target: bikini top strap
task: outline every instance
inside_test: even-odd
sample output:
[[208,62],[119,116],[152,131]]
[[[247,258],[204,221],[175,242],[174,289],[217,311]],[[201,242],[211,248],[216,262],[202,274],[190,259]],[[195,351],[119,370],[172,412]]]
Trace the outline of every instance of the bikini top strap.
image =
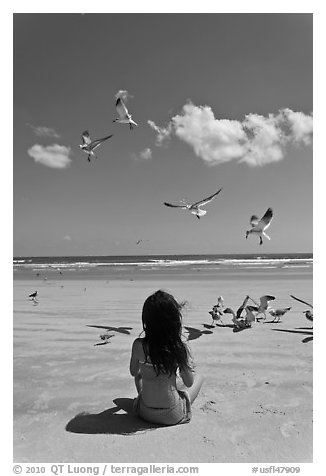
[[150,363],[148,359],[149,357],[148,353],[146,349],[146,346],[144,340],[142,340],[142,346],[145,358],[144,361],[144,363]]

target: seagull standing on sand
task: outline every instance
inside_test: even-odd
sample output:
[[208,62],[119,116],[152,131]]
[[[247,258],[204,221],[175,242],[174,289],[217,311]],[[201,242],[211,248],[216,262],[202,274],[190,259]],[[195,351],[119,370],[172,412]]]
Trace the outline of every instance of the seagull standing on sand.
[[118,115],[118,117],[112,121],[115,122],[129,124],[130,130],[132,130],[134,126],[138,126],[138,124],[132,119],[132,115],[129,113],[124,101],[122,97],[120,96],[128,94],[124,91],[120,92],[116,95],[116,108]]
[[256,215],[252,215],[250,221],[250,223],[252,227],[251,229],[246,231],[246,239],[248,238],[249,234],[254,234],[258,235],[260,239],[260,243],[258,244],[262,245],[263,241],[262,236],[263,236],[270,240],[271,239],[265,232],[265,231],[270,225],[271,221],[273,217],[273,210],[269,207],[263,217],[259,220],[259,219]]
[[[281,322],[281,317],[287,313],[287,312],[291,310],[291,307],[286,307],[288,308],[279,309],[275,309],[277,310],[271,309],[269,310],[269,314],[274,318],[272,322],[276,322]],[[279,319],[276,321],[275,320],[275,319]]]
[[[313,311],[307,310],[302,313],[304,313],[306,318],[310,321],[313,322]],[[292,295],[290,295],[292,298],[302,303],[307,305],[308,306],[312,309],[313,309],[313,305]]]
[[246,323],[247,323],[250,327],[252,322],[256,322],[256,318],[252,311],[252,306],[246,306],[245,309],[246,313],[245,318],[244,317]]
[[94,346],[104,345],[109,343],[109,339],[115,335],[113,334],[104,334],[100,335],[101,340],[105,341],[103,342],[99,342],[101,343],[94,344]]
[[82,133],[82,137],[83,143],[79,146],[87,155],[88,153],[88,159],[89,163],[91,161],[91,157],[93,157],[97,158],[94,152],[95,149],[105,141],[112,137],[114,135],[112,134],[108,136],[107,136],[100,139],[96,139],[92,141],[90,137],[89,133],[87,130]]
[[202,210],[200,207],[210,202],[221,192],[222,188],[219,189],[219,190],[212,195],[204,199],[199,201],[192,204],[189,204],[177,205],[166,202],[163,204],[169,207],[180,208],[185,210],[189,210],[192,214],[196,215],[199,220],[201,216],[204,216],[207,212],[206,210]]
[[215,321],[218,322],[220,321],[222,324],[223,326],[224,324],[222,320],[223,312],[219,306],[217,305],[215,305],[209,313],[211,315],[212,319],[212,324],[210,325],[213,325]]
[[[232,320],[235,325],[235,328],[239,330],[241,329],[245,329],[246,328],[251,327],[251,323],[247,322],[245,318],[240,317],[237,315],[235,313],[232,309],[232,308],[227,307],[223,312],[227,314],[232,314],[233,316]],[[241,305],[241,309],[243,310],[243,308]]]
[[138,245],[143,242],[147,242],[150,240],[146,239],[139,239],[138,241],[137,239],[136,245]]
[[216,305],[219,308],[223,308],[224,306],[224,300],[222,296],[219,296],[218,299],[218,301]]
[[[222,312],[232,314],[233,316],[232,320],[235,325],[235,328],[239,330],[240,329],[251,327],[251,322],[255,322],[255,316],[254,316],[249,308],[251,306],[247,306],[248,300],[250,299],[249,295],[247,295],[244,300],[243,302],[237,310],[236,314],[232,308],[227,308]],[[244,309],[246,311],[246,315],[247,316],[243,317],[241,315]]]

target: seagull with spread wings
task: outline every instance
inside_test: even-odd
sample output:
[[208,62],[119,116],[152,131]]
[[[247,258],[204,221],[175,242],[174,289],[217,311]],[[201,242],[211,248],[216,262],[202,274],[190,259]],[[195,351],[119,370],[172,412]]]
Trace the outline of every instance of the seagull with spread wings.
[[273,212],[272,208],[268,208],[266,212],[263,217],[259,220],[259,219],[256,215],[252,215],[250,221],[250,223],[252,227],[251,229],[246,231],[246,238],[248,238],[249,234],[255,234],[259,236],[260,240],[259,244],[262,245],[263,241],[262,236],[263,236],[270,240],[271,239],[265,232],[265,231],[270,225],[271,221],[273,217]]
[[163,204],[169,207],[180,208],[185,210],[189,210],[192,214],[196,215],[199,220],[201,216],[204,216],[207,212],[206,210],[202,210],[200,207],[204,206],[210,202],[221,192],[222,188],[219,189],[219,190],[210,196],[204,199],[199,201],[192,204],[189,204],[185,203],[181,205],[177,205],[166,202]]
[[119,95],[116,100],[116,109],[118,114],[117,118],[112,121],[122,123],[129,124],[130,130],[132,130],[134,126],[138,126],[138,124],[132,119],[132,115],[129,113],[124,101]]
[[[313,322],[313,311],[307,310],[302,313],[304,313],[306,318],[310,321]],[[290,295],[292,298],[302,303],[307,305],[308,306],[312,309],[313,309],[313,305],[292,295]]]
[[258,320],[258,319],[257,315],[262,314],[264,315],[264,319],[266,319],[266,310],[270,309],[269,302],[269,301],[274,300],[275,300],[275,296],[269,295],[265,295],[260,297],[260,301],[259,305],[255,300],[250,297],[250,299],[257,305],[255,306],[249,306],[249,310],[257,312],[256,316],[256,320]]
[[88,159],[89,163],[91,161],[91,157],[93,157],[97,158],[94,152],[95,149],[105,141],[113,136],[113,134],[107,136],[100,139],[91,140],[89,132],[87,130],[82,133],[82,137],[83,143],[79,146],[84,152],[88,154]]

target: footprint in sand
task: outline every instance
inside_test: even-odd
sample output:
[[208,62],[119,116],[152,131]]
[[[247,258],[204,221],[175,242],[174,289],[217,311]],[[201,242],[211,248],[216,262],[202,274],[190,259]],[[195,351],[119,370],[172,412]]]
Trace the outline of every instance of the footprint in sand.
[[265,415],[268,413],[283,415],[285,415],[285,412],[282,411],[275,408],[270,408],[266,407],[261,404],[259,404],[260,409],[252,412],[256,414],[261,414]]
[[206,402],[205,403],[200,409],[206,413],[209,412],[217,412],[219,411],[215,408],[216,402],[211,400]]
[[214,444],[213,440],[210,439],[204,435],[203,436],[203,441],[204,443],[213,445]]
[[33,411],[41,411],[48,410],[49,406],[49,402],[52,398],[51,394],[47,391],[43,391],[34,402],[32,408]]
[[283,436],[287,438],[289,437],[298,436],[300,432],[299,431],[296,427],[296,426],[295,422],[291,421],[289,421],[285,423],[280,427],[280,430]]

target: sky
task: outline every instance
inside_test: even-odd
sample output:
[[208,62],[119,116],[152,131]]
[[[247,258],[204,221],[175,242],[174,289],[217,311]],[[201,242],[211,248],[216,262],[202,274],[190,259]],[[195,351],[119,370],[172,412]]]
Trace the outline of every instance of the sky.
[[[20,256],[97,255],[313,252],[313,159],[312,136],[313,91],[313,15],[308,13],[207,13],[179,14],[107,13],[97,14],[15,13],[13,24],[13,255]],[[271,238],[260,247],[258,237],[244,238],[252,215],[262,216],[269,206],[273,209],[274,216],[268,232]],[[222,187],[222,191],[206,208],[207,214],[199,220],[187,211],[165,207],[163,202],[179,203],[185,198],[190,204],[210,195]],[[123,90],[127,106],[138,126],[131,131],[127,125],[115,123],[115,95]],[[113,134],[97,151],[98,158],[88,162],[87,156],[79,147],[81,135],[87,129],[93,139]]]

